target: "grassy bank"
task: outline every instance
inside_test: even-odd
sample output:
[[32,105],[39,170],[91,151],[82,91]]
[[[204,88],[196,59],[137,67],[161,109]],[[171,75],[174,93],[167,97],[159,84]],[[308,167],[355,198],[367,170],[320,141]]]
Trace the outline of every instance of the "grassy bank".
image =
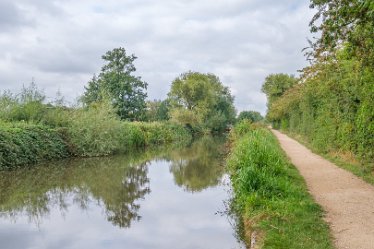
[[232,131],[232,151],[229,157],[228,161],[234,193],[233,208],[242,215],[248,242],[254,231],[257,235],[257,246],[264,248],[333,248],[328,228],[322,219],[323,213],[320,207],[313,200],[308,192],[304,181],[295,168],[290,163],[281,149],[276,139],[269,130],[259,127],[250,127],[249,124],[241,123]]
[[113,119],[100,119],[98,114],[95,119],[87,115],[73,121],[66,127],[51,128],[50,126],[24,123],[0,123],[0,169],[10,169],[29,165],[44,161],[64,158],[74,156],[82,157],[101,156],[112,154],[120,151],[124,151],[149,146],[176,142],[180,143],[191,139],[191,135],[186,129],[181,126],[169,123],[160,123],[124,122]]

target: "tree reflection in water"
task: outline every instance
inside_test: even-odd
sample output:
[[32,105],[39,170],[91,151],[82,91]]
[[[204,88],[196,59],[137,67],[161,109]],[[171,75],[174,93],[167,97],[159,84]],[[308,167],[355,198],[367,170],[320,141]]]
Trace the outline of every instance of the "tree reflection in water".
[[58,208],[64,216],[70,206],[76,205],[85,211],[91,203],[96,203],[103,208],[109,222],[120,227],[129,227],[132,221],[141,219],[138,213],[140,207],[137,201],[150,192],[149,181],[147,177],[148,167],[147,162],[149,154],[143,152],[140,157],[136,154],[107,158],[96,158],[62,161],[51,165],[22,170],[0,173],[0,217],[9,218],[16,222],[18,217],[27,216],[30,222],[40,224],[43,219],[47,218],[52,210]]
[[122,182],[122,187],[114,190],[115,192],[117,189],[117,193],[114,193],[112,202],[108,203],[108,199],[106,202],[106,212],[108,220],[114,224],[120,227],[130,227],[132,219],[139,221],[141,217],[137,214],[140,207],[141,206],[134,201],[143,197],[150,192],[149,184],[149,180],[147,177],[147,163],[143,163],[136,166],[129,168]]
[[201,191],[206,188],[215,186],[220,183],[221,180],[224,173],[224,148],[223,137],[218,137],[204,136],[189,147],[183,149],[175,153],[171,153],[169,159],[171,160],[170,171],[174,176],[175,183],[179,186],[184,187],[185,190],[191,192],[196,192]]
[[170,171],[173,175],[175,183],[189,192],[195,192],[219,184],[224,173],[223,160],[224,144],[220,138],[204,137],[187,147],[178,150],[172,147],[164,147],[145,151],[129,153],[125,155],[103,158],[94,158],[66,160],[31,168],[5,172],[0,172],[0,217],[10,219],[14,221],[21,217],[27,217],[29,221],[38,225],[45,219],[49,217],[52,211],[58,209],[62,215],[67,214],[73,205],[83,210],[88,210],[90,206],[95,205],[101,207],[108,221],[114,225],[123,228],[129,228],[132,222],[140,220],[139,212],[140,206],[139,201],[150,193],[148,170],[150,160],[160,159],[170,162]]

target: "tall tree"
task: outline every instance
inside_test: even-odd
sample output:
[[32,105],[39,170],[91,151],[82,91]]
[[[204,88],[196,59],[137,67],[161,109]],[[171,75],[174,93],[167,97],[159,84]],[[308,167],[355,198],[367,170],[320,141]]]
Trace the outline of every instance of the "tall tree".
[[318,59],[322,55],[334,54],[335,50],[345,43],[348,43],[352,55],[362,59],[364,63],[373,66],[374,64],[374,41],[373,37],[374,31],[374,0],[311,0],[310,8],[317,8],[317,11],[310,23],[311,32],[321,34],[319,38],[312,42],[313,51],[308,53]]
[[137,57],[133,55],[128,56],[124,48],[120,47],[107,52],[101,58],[107,62],[102,68],[98,77],[94,76],[88,85],[82,99],[85,104],[89,105],[94,102],[100,101],[104,98],[108,98],[113,105],[121,119],[134,120],[143,119],[146,108],[145,98],[147,97],[146,91],[147,87],[147,83],[141,80],[141,78],[132,74],[136,71],[136,69],[133,63]]
[[226,126],[235,120],[235,109],[233,103],[233,98],[228,88],[223,85],[217,76],[210,74],[204,74],[196,72],[187,72],[176,78],[172,83],[171,89],[168,95],[171,107],[170,115],[173,120],[197,128],[206,129],[212,131],[220,131],[226,128]]
[[255,111],[242,111],[238,116],[237,120],[240,121],[244,119],[247,119],[251,121],[252,122],[257,122],[262,120],[263,118],[261,114],[259,112]]
[[267,95],[268,101],[268,108],[270,108],[271,104],[277,99],[283,95],[286,91],[292,87],[297,83],[297,79],[292,75],[285,74],[281,73],[277,74],[271,74],[266,77],[265,80],[264,84],[262,86],[262,91]]

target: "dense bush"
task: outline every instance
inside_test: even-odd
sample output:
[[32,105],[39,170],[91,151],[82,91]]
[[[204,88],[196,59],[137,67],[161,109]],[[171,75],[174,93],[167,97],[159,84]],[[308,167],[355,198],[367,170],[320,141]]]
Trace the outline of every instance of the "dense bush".
[[0,125],[0,169],[7,169],[37,163],[41,161],[57,159],[72,156],[81,156],[85,157],[109,155],[119,151],[126,151],[147,146],[157,145],[171,143],[184,143],[191,140],[191,134],[182,126],[169,123],[122,122],[103,113],[88,110],[83,114],[79,112],[75,113],[70,117],[74,120],[69,127],[52,129],[46,126],[27,124],[4,123]]
[[362,162],[374,162],[374,73],[372,69],[363,66],[356,60],[346,57],[342,50],[336,60],[318,64],[308,68],[309,72],[305,75],[304,82],[291,89],[273,103],[269,110],[268,117],[273,123],[274,127],[303,135],[310,143],[312,147],[323,153],[334,151],[340,151],[354,153]]
[[80,156],[97,156],[111,154],[120,148],[120,137],[122,130],[121,120],[112,112],[112,107],[104,103],[93,105],[89,108],[85,109],[78,109],[70,112],[67,128],[70,140],[73,147],[73,154]]
[[45,160],[60,159],[69,156],[68,146],[63,138],[62,130],[57,130],[42,126],[21,124],[0,124],[0,169],[7,169],[19,166],[23,166],[39,162]]
[[[270,131],[264,128],[253,128],[243,129],[244,123],[239,125],[240,131],[232,131],[242,136],[234,136],[234,142],[231,154],[228,161],[234,193],[233,208],[238,212],[242,214],[246,224],[251,226],[245,229],[255,230],[263,234],[262,238],[263,248],[332,248],[327,225],[322,220],[322,212],[319,206],[315,203],[308,193],[304,182],[296,170],[287,160],[276,139]],[[247,133],[243,134],[246,129]]]

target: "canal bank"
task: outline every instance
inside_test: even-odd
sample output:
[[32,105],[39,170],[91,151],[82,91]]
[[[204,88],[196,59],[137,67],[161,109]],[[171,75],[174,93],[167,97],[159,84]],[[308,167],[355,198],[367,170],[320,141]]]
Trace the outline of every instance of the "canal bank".
[[332,241],[328,226],[323,220],[324,214],[320,206],[316,203],[308,192],[305,182],[296,169],[288,160],[275,137],[267,128],[242,122],[236,125],[231,134],[231,151],[228,162],[234,194],[232,209],[241,214],[243,227],[242,233],[246,240],[248,248],[284,248],[293,249],[305,248],[322,249],[333,248]]

